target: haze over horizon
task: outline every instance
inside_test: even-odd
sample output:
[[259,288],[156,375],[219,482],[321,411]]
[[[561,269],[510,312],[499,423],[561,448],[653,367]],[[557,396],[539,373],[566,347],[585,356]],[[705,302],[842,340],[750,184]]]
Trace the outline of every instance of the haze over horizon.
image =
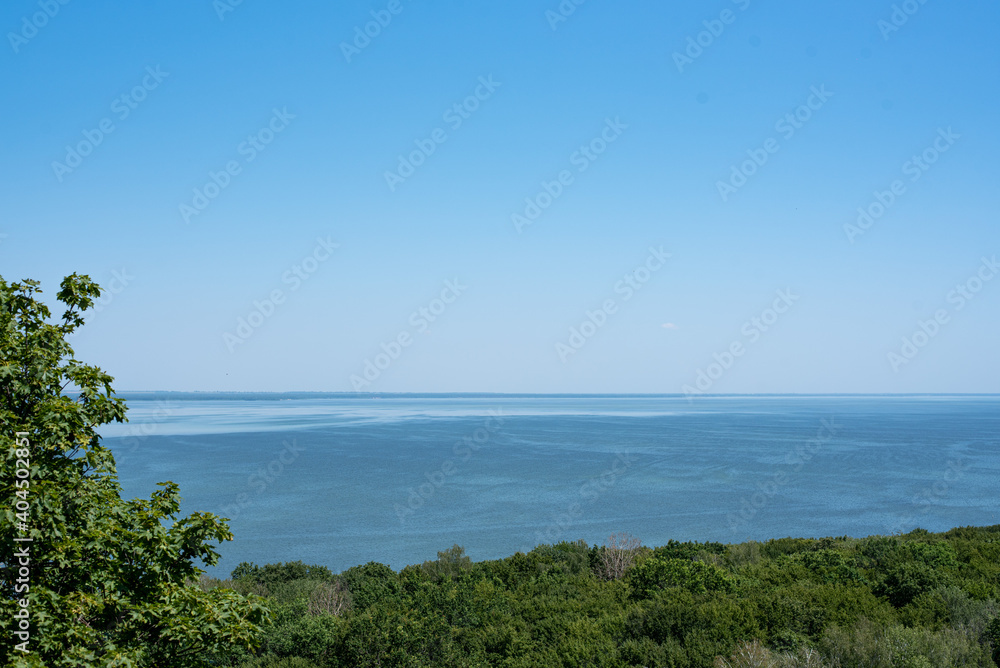
[[[248,391],[231,390],[227,391],[205,390],[188,391],[184,390],[159,390],[125,389],[115,391],[118,396],[137,395],[241,395],[245,394],[283,396],[294,395],[355,395],[359,397],[378,396],[440,396],[444,397],[459,396],[537,396],[545,397],[582,396],[601,397],[605,396],[666,397],[688,397],[683,392],[673,393],[577,393],[485,392],[470,391],[460,392],[415,392],[401,391],[397,392],[385,391],[370,392],[356,391]],[[787,397],[845,397],[868,396],[901,397],[980,396],[989,397],[1000,396],[1000,393],[808,393],[706,393],[691,398],[726,397],[745,397],[764,396]]]
[[130,391],[233,391],[798,394],[1000,392],[1000,284],[997,171],[1000,46],[994,38],[1000,4],[978,0],[957,7],[933,2],[848,2],[799,5],[732,0],[697,6],[522,1],[491,7],[381,0],[346,7],[205,0],[179,7],[17,0],[0,8],[3,32],[1,101],[8,114],[0,158],[0,275],[8,282],[37,278],[56,317],[58,282],[72,272],[87,274],[109,291],[73,342],[78,359],[99,365]]

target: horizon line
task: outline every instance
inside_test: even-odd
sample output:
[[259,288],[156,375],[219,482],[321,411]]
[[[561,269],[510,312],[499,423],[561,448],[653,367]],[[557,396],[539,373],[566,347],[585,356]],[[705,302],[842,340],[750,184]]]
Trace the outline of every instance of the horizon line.
[[1000,396],[998,392],[913,392],[909,393],[891,392],[817,392],[805,393],[783,392],[739,393],[702,393],[695,395],[677,392],[670,393],[618,392],[500,392],[478,391],[389,391],[367,392],[311,390],[131,390],[117,390],[114,394],[234,394],[257,395],[285,395],[290,394],[311,395],[338,395],[355,397],[376,396],[517,396],[545,397],[549,396],[572,397],[597,397],[620,396],[643,397],[737,397],[770,396],[948,396]]

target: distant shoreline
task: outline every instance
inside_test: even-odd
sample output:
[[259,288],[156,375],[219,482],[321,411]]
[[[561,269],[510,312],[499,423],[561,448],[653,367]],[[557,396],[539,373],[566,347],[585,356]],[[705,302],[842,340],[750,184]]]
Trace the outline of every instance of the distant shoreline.
[[[168,396],[174,399],[196,398],[233,399],[267,398],[323,398],[330,397],[350,399],[387,398],[492,398],[496,397],[525,398],[688,398],[684,393],[540,393],[466,392],[339,392],[317,391],[217,391],[128,390],[115,393],[121,398],[154,398],[160,396]],[[1000,397],[1000,393],[753,393],[713,394],[707,393],[698,396],[698,400],[708,398],[849,398],[862,397],[885,398],[939,397]]]

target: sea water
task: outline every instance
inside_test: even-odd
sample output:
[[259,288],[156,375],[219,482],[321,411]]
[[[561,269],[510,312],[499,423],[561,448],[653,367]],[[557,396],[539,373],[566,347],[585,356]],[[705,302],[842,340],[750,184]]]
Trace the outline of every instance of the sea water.
[[221,562],[210,573],[224,577],[241,560],[260,564],[299,560],[340,570],[374,560],[397,568],[435,558],[437,552],[459,543],[474,560],[501,558],[543,543],[582,539],[594,545],[623,530],[654,546],[673,540],[737,542],[787,536],[860,536],[1000,523],[997,504],[1000,490],[1000,396],[720,396],[424,395],[127,393],[129,424],[101,427],[104,443],[114,452],[125,497],[148,497],[162,480],[177,482],[183,498],[182,515],[201,510],[228,518],[235,539],[220,546]]

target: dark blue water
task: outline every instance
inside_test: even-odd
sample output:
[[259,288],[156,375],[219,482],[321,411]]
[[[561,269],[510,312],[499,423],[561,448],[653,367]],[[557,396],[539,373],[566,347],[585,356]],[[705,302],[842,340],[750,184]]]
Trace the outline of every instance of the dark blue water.
[[199,510],[230,517],[235,540],[220,547],[223,558],[215,574],[222,575],[244,560],[260,564],[299,559],[339,570],[373,560],[399,567],[437,557],[435,553],[458,542],[474,560],[503,557],[543,542],[583,539],[593,545],[617,531],[629,531],[651,546],[673,539],[730,542],[786,536],[855,536],[999,523],[1000,396],[816,396],[700,397],[692,401],[678,396],[418,396],[149,394],[128,396],[130,424],[104,427],[105,442],[115,454],[125,495],[149,497],[157,482],[170,480],[180,484],[184,514]]

